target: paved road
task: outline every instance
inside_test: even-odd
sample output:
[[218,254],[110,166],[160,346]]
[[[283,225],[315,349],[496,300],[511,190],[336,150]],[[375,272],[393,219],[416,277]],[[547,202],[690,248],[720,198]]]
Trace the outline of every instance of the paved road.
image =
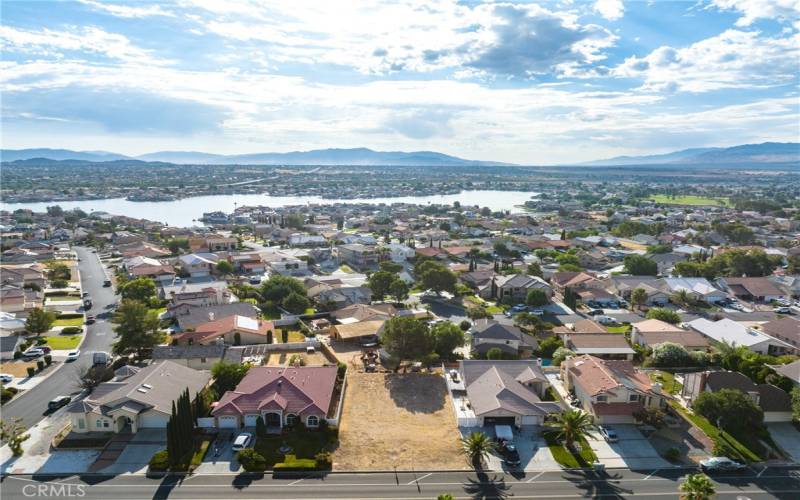
[[[273,478],[269,475],[259,478],[246,475],[196,475],[185,478],[149,479],[143,476],[89,477],[46,477],[14,476],[5,478],[2,485],[3,499],[80,497],[90,499],[201,499],[252,499],[259,498],[282,499],[332,499],[337,498],[360,499],[430,499],[447,492],[458,498],[484,499],[495,498],[516,498],[547,499],[588,497],[599,498],[676,498],[680,482],[687,472],[678,470],[650,471],[612,470],[605,473],[563,471],[559,472],[538,472],[516,475],[497,473],[418,473],[335,474],[314,478]],[[718,499],[795,499],[800,497],[800,475],[797,470],[769,469],[764,471],[757,470],[741,475],[715,478]]]
[[31,427],[44,418],[48,401],[59,395],[77,394],[80,390],[77,384],[78,373],[80,369],[91,364],[91,351],[109,351],[114,337],[107,306],[116,303],[117,299],[111,287],[103,288],[105,275],[102,265],[97,255],[85,248],[77,247],[75,249],[80,259],[79,266],[83,291],[88,291],[93,301],[93,306],[89,313],[98,317],[97,323],[90,325],[85,325],[87,337],[80,348],[82,354],[78,360],[68,363],[61,363],[56,372],[52,374],[43,382],[21,394],[18,398],[3,407],[3,419],[21,417],[26,426]]

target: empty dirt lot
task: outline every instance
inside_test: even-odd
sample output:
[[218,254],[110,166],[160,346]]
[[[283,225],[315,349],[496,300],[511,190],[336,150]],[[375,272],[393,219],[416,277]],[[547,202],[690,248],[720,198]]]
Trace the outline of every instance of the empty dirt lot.
[[417,373],[402,374],[360,373],[351,370],[348,374],[348,383],[345,395],[339,446],[334,455],[334,470],[397,470],[454,469],[462,469],[467,467],[459,442],[459,433],[444,379],[437,375]]

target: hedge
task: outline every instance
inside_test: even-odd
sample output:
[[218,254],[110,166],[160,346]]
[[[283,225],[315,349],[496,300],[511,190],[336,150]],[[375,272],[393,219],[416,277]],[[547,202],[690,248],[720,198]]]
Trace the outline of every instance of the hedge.
[[61,330],[61,334],[67,335],[71,334],[75,334],[82,333],[83,329],[80,327],[69,326],[71,327],[65,327]]
[[62,313],[57,313],[57,319],[70,319],[83,318],[84,314],[80,313],[60,312]]
[[238,452],[237,459],[246,472],[261,472],[265,470],[267,465],[266,460],[264,457],[251,448],[246,448]]
[[162,450],[155,453],[151,459],[149,463],[149,468],[154,471],[166,471],[169,467],[169,463],[168,454],[166,450]]
[[274,471],[296,471],[317,470],[318,466],[316,460],[312,459],[298,459],[295,455],[287,454],[283,462],[276,463],[273,468]]

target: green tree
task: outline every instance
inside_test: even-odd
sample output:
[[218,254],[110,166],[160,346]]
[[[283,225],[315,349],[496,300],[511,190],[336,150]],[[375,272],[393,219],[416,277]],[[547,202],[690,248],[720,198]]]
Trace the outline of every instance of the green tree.
[[631,293],[631,305],[640,308],[644,304],[647,299],[647,293],[645,289],[641,288],[635,288]]
[[293,291],[286,296],[281,303],[281,306],[286,310],[294,314],[302,314],[310,307],[311,303],[305,294],[300,294]]
[[679,314],[669,309],[661,308],[653,308],[648,311],[646,315],[647,319],[656,319],[672,324],[678,324],[681,320]]
[[394,317],[386,321],[383,331],[380,336],[381,342],[387,352],[398,364],[405,360],[420,360],[433,352],[434,343],[427,325],[411,317]]
[[791,391],[791,399],[792,417],[795,422],[800,422],[800,388],[795,387]]
[[272,276],[265,282],[261,286],[261,290],[260,295],[264,301],[271,301],[275,303],[281,303],[289,294],[293,292],[306,297],[306,290],[300,281],[291,277],[276,274]]
[[531,289],[527,294],[526,299],[526,303],[530,306],[536,307],[540,307],[546,305],[549,301],[548,297],[544,290],[538,289]]
[[556,366],[560,366],[563,361],[568,357],[574,355],[573,351],[565,347],[558,347],[554,352],[552,358],[552,365]]
[[448,321],[436,324],[432,327],[430,331],[433,338],[434,348],[434,352],[442,359],[453,359],[453,354],[455,349],[464,345],[466,340],[464,333],[458,326]]
[[226,260],[219,260],[216,265],[216,269],[221,275],[225,276],[233,273],[233,267],[231,263]]
[[654,366],[665,367],[682,367],[692,364],[692,360],[689,353],[684,346],[670,342],[664,342],[654,346],[652,350],[651,358]]
[[693,404],[694,411],[703,416],[711,422],[717,424],[723,429],[734,435],[742,435],[742,433],[751,433],[763,427],[763,412],[750,396],[737,389],[722,389],[715,392],[703,391],[695,400]]
[[504,358],[504,355],[501,349],[497,347],[493,347],[489,349],[488,349],[486,353],[486,358],[489,360],[500,360]]
[[146,304],[151,298],[156,296],[157,290],[154,280],[146,277],[140,277],[135,279],[127,281],[118,287],[118,291],[123,299],[133,300],[138,301]]
[[531,276],[535,276],[542,277],[543,273],[540,264],[536,262],[531,262],[527,267],[526,273]]
[[700,473],[689,474],[686,478],[680,485],[680,496],[681,500],[709,500],[717,493],[713,483],[707,475]]
[[432,290],[438,294],[444,291],[455,293],[457,279],[456,275],[442,264],[430,260],[426,260],[414,270],[423,288]]
[[578,409],[574,410],[568,410],[555,416],[555,425],[558,431],[558,437],[563,441],[565,446],[569,449],[574,450],[574,443],[588,436],[593,436],[596,428],[591,415]]
[[556,351],[563,346],[563,341],[557,335],[553,335],[545,338],[539,342],[538,356],[547,359],[551,359]]
[[214,380],[214,388],[219,399],[227,391],[233,390],[241,381],[250,369],[250,364],[231,363],[220,361],[212,365],[211,373]]
[[4,420],[0,420],[0,441],[5,441],[9,446],[14,456],[20,456],[23,454],[22,443],[30,438],[30,434],[26,434],[27,428],[22,422],[22,418],[17,418],[12,422],[8,422]]
[[484,433],[475,431],[461,438],[462,448],[470,463],[476,469],[481,468],[486,456],[494,451],[497,446],[494,440]]
[[666,414],[660,409],[656,407],[643,407],[632,414],[635,419],[643,424],[651,426],[657,429],[664,427]]
[[141,360],[145,349],[151,349],[165,340],[165,334],[159,330],[160,321],[156,312],[149,309],[140,301],[124,299],[113,316],[113,322],[117,325],[113,328],[119,337],[112,347],[114,354],[121,355],[136,353],[137,358]]
[[391,283],[390,287],[389,292],[395,300],[397,302],[401,302],[407,299],[409,295],[410,289],[407,283],[406,283],[401,279],[397,278]]
[[657,263],[651,259],[644,256],[634,254],[626,256],[623,261],[625,270],[628,274],[640,276],[645,275],[652,276],[656,276],[658,273]]
[[190,247],[188,239],[184,238],[174,238],[167,241],[166,245],[172,254],[179,254],[182,248],[188,250]]
[[49,331],[53,323],[56,319],[56,314],[52,312],[44,310],[40,308],[33,308],[29,313],[28,317],[26,320],[25,325],[26,331],[37,335]]
[[382,301],[385,295],[389,293],[393,282],[397,279],[397,275],[387,271],[377,271],[370,275],[367,281],[367,285],[372,292],[374,300]]

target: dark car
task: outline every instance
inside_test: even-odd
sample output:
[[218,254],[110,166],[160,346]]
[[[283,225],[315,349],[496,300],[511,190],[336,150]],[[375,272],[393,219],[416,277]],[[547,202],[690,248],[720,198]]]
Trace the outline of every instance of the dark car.
[[512,466],[519,466],[521,462],[520,457],[515,445],[513,443],[506,441],[501,446],[500,450],[503,458],[503,462],[507,465]]
[[103,287],[111,287],[112,285],[112,284],[111,280],[107,279],[105,281],[104,279]]
[[96,319],[94,315],[87,315],[85,321],[86,324],[91,324],[95,323]]
[[72,398],[68,396],[59,396],[48,402],[48,409],[52,411],[58,410],[60,408],[70,403]]

